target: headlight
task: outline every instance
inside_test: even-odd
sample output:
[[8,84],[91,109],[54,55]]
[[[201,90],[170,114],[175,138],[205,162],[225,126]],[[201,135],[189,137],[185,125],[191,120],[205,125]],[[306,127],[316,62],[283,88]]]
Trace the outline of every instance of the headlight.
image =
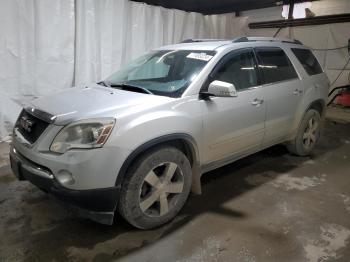
[[104,119],[92,119],[80,121],[70,124],[62,129],[55,138],[51,145],[50,150],[57,153],[64,153],[70,149],[74,148],[85,149],[97,148],[102,147],[107,140],[115,124],[115,120],[110,118],[106,118]]

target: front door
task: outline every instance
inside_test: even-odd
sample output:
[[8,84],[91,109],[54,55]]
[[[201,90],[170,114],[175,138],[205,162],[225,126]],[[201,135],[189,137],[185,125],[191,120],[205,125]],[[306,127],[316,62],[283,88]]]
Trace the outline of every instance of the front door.
[[264,95],[260,86],[257,71],[257,66],[253,50],[249,48],[231,52],[222,59],[214,70],[210,77],[210,81],[219,80],[233,84],[237,90],[238,97],[213,97],[208,100],[203,101],[203,110],[204,114],[203,118],[204,136],[204,140],[206,144],[205,161],[206,164],[220,160],[230,159],[256,150],[260,148],[264,133],[265,110]]

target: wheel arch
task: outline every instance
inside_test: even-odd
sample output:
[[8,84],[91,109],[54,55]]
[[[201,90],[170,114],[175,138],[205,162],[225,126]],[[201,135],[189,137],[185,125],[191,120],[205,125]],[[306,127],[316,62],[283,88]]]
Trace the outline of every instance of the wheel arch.
[[309,111],[311,109],[313,109],[319,112],[321,117],[323,118],[325,114],[326,110],[325,111],[326,107],[326,102],[322,99],[318,99],[314,101],[308,106],[308,107],[304,113],[305,116],[305,113]]
[[153,148],[163,145],[169,145],[173,146],[177,148],[184,153],[189,160],[191,165],[192,171],[192,191],[199,194],[201,193],[200,182],[199,154],[197,144],[192,136],[184,133],[175,133],[166,135],[156,138],[144,143],[131,152],[124,162],[118,173],[115,185],[120,188],[131,165],[135,160],[143,155],[147,151]]
[[293,127],[287,139],[286,140],[287,142],[293,140],[295,137],[305,115],[310,109],[314,109],[320,113],[322,120],[325,116],[326,108],[326,103],[324,99],[320,98],[315,100],[304,102],[298,110],[297,116],[296,116],[294,120]]

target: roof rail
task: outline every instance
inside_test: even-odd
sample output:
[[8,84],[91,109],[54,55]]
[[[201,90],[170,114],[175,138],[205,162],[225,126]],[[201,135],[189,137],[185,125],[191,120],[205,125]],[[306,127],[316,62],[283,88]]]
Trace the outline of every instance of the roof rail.
[[248,42],[249,41],[247,37],[237,37],[233,39],[232,42],[235,43],[244,42]]
[[179,43],[188,43],[203,42],[209,42],[224,41],[229,41],[226,39],[185,39],[187,40],[183,40],[183,41]]
[[232,40],[233,43],[244,42],[264,41],[275,42],[289,43],[298,44],[302,45],[302,43],[298,40],[291,39],[287,38],[283,38],[265,37],[237,37]]

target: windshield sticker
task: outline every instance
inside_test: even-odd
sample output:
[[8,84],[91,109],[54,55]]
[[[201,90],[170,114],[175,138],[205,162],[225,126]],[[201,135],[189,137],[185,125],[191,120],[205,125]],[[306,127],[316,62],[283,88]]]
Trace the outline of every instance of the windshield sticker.
[[189,53],[191,54],[187,55],[187,58],[195,59],[199,60],[208,61],[214,56],[210,55],[209,55],[205,53]]

